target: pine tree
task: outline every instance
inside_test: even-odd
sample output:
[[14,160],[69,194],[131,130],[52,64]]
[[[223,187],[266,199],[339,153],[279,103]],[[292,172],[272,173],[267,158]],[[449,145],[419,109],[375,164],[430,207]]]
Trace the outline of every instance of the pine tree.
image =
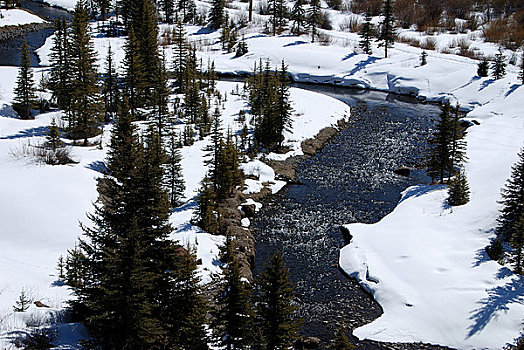
[[208,179],[204,179],[201,186],[197,200],[198,206],[194,216],[194,221],[196,225],[197,225],[205,231],[211,233],[218,233],[218,220],[216,215],[218,206],[216,201],[216,197],[215,193],[213,189],[213,185]]
[[291,131],[292,123],[291,115],[292,111],[289,90],[289,80],[287,72],[287,67],[282,59],[281,65],[281,69],[276,71],[278,85],[277,86],[276,94],[275,115],[276,119],[275,124],[275,140],[280,148],[284,139],[284,132]]
[[282,0],[270,0],[268,3],[269,8],[268,10],[270,14],[270,21],[272,30],[272,34],[275,35],[283,30],[286,23],[287,8],[285,2]]
[[65,278],[65,269],[66,265],[65,264],[65,260],[63,256],[61,254],[60,256],[57,263],[58,278],[62,280],[66,279]]
[[492,70],[492,74],[493,78],[497,80],[503,78],[506,73],[505,69],[506,67],[505,58],[502,53],[502,49],[499,49],[499,52],[495,55],[495,59],[491,66]]
[[223,259],[228,264],[223,272],[223,277],[220,284],[220,292],[218,293],[216,302],[217,308],[214,314],[214,335],[218,345],[230,350],[235,349],[245,349],[249,346],[250,331],[249,327],[253,314],[251,306],[249,302],[250,292],[248,285],[242,281],[239,264],[234,254],[234,242],[229,233],[226,237],[226,249],[225,256]]
[[146,83],[145,68],[145,64],[141,55],[140,54],[138,46],[138,42],[134,34],[133,28],[131,28],[128,35],[127,41],[124,47],[125,55],[123,63],[124,65],[124,83],[125,95],[127,96],[130,106],[131,114],[135,120],[141,119],[139,113],[138,109],[144,105],[144,99]]
[[453,180],[450,182],[448,194],[449,194],[448,200],[448,204],[452,206],[458,206],[466,204],[469,200],[469,194],[470,192],[465,173],[463,171],[459,171]]
[[26,294],[25,290],[23,289],[22,288],[19,298],[13,307],[14,312],[26,312],[29,307],[32,301]]
[[422,51],[420,59],[420,65],[423,66],[427,64],[427,55],[426,51]]
[[162,0],[160,4],[162,9],[164,13],[164,18],[165,22],[169,24],[173,24],[174,18],[174,9],[175,5],[174,0]]
[[297,337],[297,333],[300,323],[295,314],[298,307],[293,303],[294,295],[294,288],[292,284],[289,280],[289,273],[284,263],[281,253],[276,253],[265,266],[264,271],[261,272],[257,280],[256,314],[260,321],[261,332],[266,343],[266,349],[284,349],[292,346]]
[[345,333],[346,330],[343,324],[337,330],[335,337],[336,338],[331,341],[331,343],[329,347],[330,350],[351,350],[356,349],[356,346],[352,344],[351,343]]
[[190,247],[188,243],[185,249],[181,247],[178,250],[176,262],[176,268],[174,273],[175,285],[170,305],[175,306],[167,308],[167,320],[174,320],[171,323],[170,335],[173,339],[174,343],[181,349],[208,350],[208,338],[206,327],[206,314],[208,310],[208,306],[203,293],[199,275],[197,268],[197,261],[194,248]]
[[168,107],[170,91],[168,74],[165,63],[165,57],[163,54],[161,63],[158,69],[156,78],[157,80],[156,85],[152,92],[152,99],[154,110],[152,117],[157,128],[157,131],[162,139],[167,134],[166,129],[170,113]]
[[103,348],[157,348],[166,338],[168,324],[162,318],[163,311],[168,304],[170,292],[173,288],[172,278],[168,272],[173,271],[176,246],[167,238],[172,229],[169,223],[169,205],[167,193],[163,189],[163,166],[165,159],[159,136],[151,127],[147,133],[145,146],[139,141],[126,100],[124,99],[111,141],[107,164],[107,172],[99,186],[100,201],[95,208],[95,214],[90,216],[94,228],[83,227],[85,237],[81,242],[82,251],[85,256],[84,279],[81,287],[77,288],[78,300],[74,302],[86,310],[86,323],[91,333]]
[[457,104],[454,109],[454,113],[452,117],[450,117],[450,123],[451,123],[449,131],[450,145],[449,143],[450,153],[450,162],[449,166],[448,171],[449,176],[451,176],[456,172],[456,168],[460,166],[467,158],[465,152],[466,154],[466,145],[464,128],[460,124],[460,106]]
[[108,122],[113,119],[117,109],[116,100],[118,92],[118,78],[116,74],[116,70],[114,64],[114,54],[111,49],[111,45],[109,45],[105,63],[106,65],[106,70],[104,75],[104,79],[102,92],[104,97],[105,111],[105,121]]
[[33,71],[31,67],[29,48],[25,39],[20,49],[20,65],[15,90],[14,88],[15,97],[13,101],[13,107],[19,115],[21,119],[33,119],[31,111],[36,105],[35,89],[33,77]]
[[88,32],[88,20],[89,16],[87,8],[83,1],[79,1],[75,7],[72,24],[71,43],[71,55],[73,63],[72,67],[73,71],[73,92],[71,105],[70,136],[76,139],[84,138],[84,145],[87,145],[87,139],[97,134],[100,131],[98,125],[101,118],[101,109],[99,97],[98,75],[96,65],[96,54],[93,47],[93,42],[91,37]]
[[488,76],[489,68],[489,62],[485,59],[484,59],[480,62],[479,62],[477,71],[477,75],[481,77],[486,77]]
[[388,48],[393,47],[396,35],[395,30],[395,18],[393,12],[393,0],[384,0],[382,12],[383,19],[379,26],[378,36],[377,40],[380,41],[379,47],[384,47],[385,51],[385,57],[388,58]]
[[56,123],[56,122],[55,118],[52,118],[50,126],[49,125],[48,130],[46,133],[46,137],[45,146],[49,148],[53,151],[55,151],[59,148],[63,146],[63,144],[60,137],[60,131]]
[[209,14],[209,26],[212,30],[216,30],[222,27],[224,23],[225,19],[225,15],[224,11],[225,7],[225,1],[223,0],[213,0]]
[[375,31],[374,26],[371,21],[372,19],[369,7],[365,16],[365,21],[362,25],[361,29],[360,34],[361,39],[358,46],[362,49],[365,54],[372,55],[371,39],[375,36]]
[[303,34],[304,30],[306,27],[306,12],[304,8],[304,0],[296,0],[291,12],[291,19],[293,22],[291,30],[293,34],[298,36]]
[[56,23],[56,29],[51,50],[50,58],[51,68],[49,78],[49,88],[53,93],[53,97],[56,101],[60,109],[64,110],[68,113],[70,112],[73,90],[72,86],[73,82],[72,66],[71,49],[67,24],[64,18],[60,18]]
[[524,274],[524,213],[521,214],[519,218],[514,227],[514,230],[509,243],[510,243],[512,249],[510,259],[515,267],[515,273],[520,274]]
[[317,27],[321,25],[322,20],[321,9],[321,4],[320,0],[311,0],[310,7],[308,13],[307,21],[311,36],[312,40],[312,42],[314,42],[317,36]]
[[64,282],[69,286],[74,288],[78,288],[82,286],[84,278],[83,267],[84,262],[85,264],[85,256],[79,248],[75,242],[74,248],[67,251],[65,263],[66,270]]
[[521,216],[524,211],[524,149],[522,149],[518,155],[519,159],[512,167],[511,176],[507,181],[502,193],[502,198],[501,203],[503,207],[501,210],[498,220],[497,234],[507,240],[510,241],[515,234],[515,228],[518,224]]
[[181,21],[179,19],[176,26],[173,34],[174,40],[173,65],[174,70],[173,74],[175,79],[175,85],[179,91],[183,91],[185,88],[185,82],[184,75],[186,71],[186,58],[188,54],[188,45],[186,37],[184,28]]
[[436,126],[436,129],[431,136],[428,142],[429,146],[428,161],[428,173],[431,177],[432,181],[437,177],[442,183],[445,176],[453,164],[450,143],[452,139],[450,131],[452,130],[452,124],[450,114],[451,107],[448,101],[443,105],[441,114],[439,116],[439,120]]
[[177,142],[175,139],[175,135],[172,133],[169,139],[168,150],[168,161],[166,165],[167,171],[167,188],[169,189],[170,201],[172,207],[176,207],[181,204],[181,200],[184,196],[185,187],[181,164],[181,157],[180,152],[177,148]]

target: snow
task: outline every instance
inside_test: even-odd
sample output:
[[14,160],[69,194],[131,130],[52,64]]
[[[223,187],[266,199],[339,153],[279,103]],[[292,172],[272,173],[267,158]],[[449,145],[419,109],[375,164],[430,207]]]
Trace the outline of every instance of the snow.
[[23,25],[33,23],[44,23],[45,21],[41,18],[27,11],[19,9],[0,9],[0,27],[6,26],[19,25]]
[[[356,224],[347,225],[353,237],[352,243],[341,250],[340,266],[371,292],[384,309],[384,314],[375,321],[354,331],[357,337],[386,341],[423,342],[436,343],[462,349],[499,349],[519,334],[524,308],[524,287],[522,278],[487,258],[483,249],[493,236],[501,189],[510,173],[510,168],[520,147],[524,146],[524,88],[517,81],[517,67],[509,65],[507,76],[497,81],[476,76],[477,60],[441,52],[466,39],[471,49],[488,57],[499,49],[493,44],[484,42],[475,31],[458,35],[444,34],[434,35],[437,51],[428,50],[427,65],[421,67],[419,62],[422,49],[397,42],[386,60],[373,42],[373,55],[364,55],[357,49],[359,37],[355,34],[338,31],[321,31],[331,37],[331,47],[313,43],[308,36],[297,37],[286,35],[271,37],[258,33],[260,28],[252,27],[241,30],[249,47],[249,53],[238,58],[219,50],[218,32],[208,32],[196,26],[188,26],[189,40],[198,44],[197,56],[204,62],[214,60],[218,72],[239,74],[251,72],[255,63],[268,59],[275,68],[284,60],[293,79],[302,82],[366,88],[413,95],[422,100],[460,103],[462,110],[469,111],[468,118],[481,122],[468,130],[468,162],[465,167],[471,189],[471,202],[461,207],[450,208],[445,205],[446,189],[440,186],[416,186],[406,190],[397,208],[380,222],[372,225]],[[55,167],[28,162],[27,158],[15,159],[11,154],[29,142],[36,144],[42,141],[42,133],[56,112],[39,115],[35,121],[19,121],[11,107],[17,68],[0,67],[0,193],[0,212],[2,252],[0,270],[0,348],[8,347],[5,336],[11,330],[24,328],[25,318],[37,312],[50,315],[63,309],[65,301],[71,297],[69,289],[56,283],[56,259],[70,249],[81,232],[77,221],[87,222],[85,213],[92,212],[92,202],[96,200],[97,165],[104,160],[106,149],[72,147],[79,164]],[[336,100],[318,93],[292,88],[290,92],[294,110],[292,131],[285,134],[284,144],[292,150],[284,155],[271,153],[242,164],[242,170],[253,178],[246,180],[245,194],[257,192],[266,184],[274,194],[285,185],[265,163],[264,159],[281,159],[302,154],[300,143],[316,134],[322,129],[350,116],[349,107]],[[207,138],[181,150],[184,178],[186,182],[185,203],[174,211],[170,220],[175,230],[172,236],[184,245],[195,245],[202,264],[199,269],[203,282],[208,282],[212,273],[220,272],[218,254],[225,237],[210,235],[191,224],[196,195],[207,170],[203,160],[206,156],[203,150],[210,142]],[[220,82],[218,88],[227,99],[223,104],[223,127],[237,133],[243,126],[235,120],[239,110],[248,108],[244,97],[232,93],[240,83]],[[99,35],[93,40],[101,72],[108,45],[112,46],[117,64],[122,61],[125,38],[107,38]],[[51,304],[51,309],[43,311],[33,306],[25,315],[13,315],[12,307],[23,287],[36,299]],[[77,325],[59,324],[60,333],[66,335],[60,349],[74,348]],[[52,37],[38,51],[42,65],[48,65]],[[401,36],[426,41],[430,36],[410,30],[401,30]],[[47,0],[48,3],[70,9],[74,7],[76,0]],[[329,10],[335,29],[347,17]],[[247,4],[234,3],[238,10],[228,9],[232,18],[244,11]],[[173,47],[168,45],[165,49],[167,61],[171,62]],[[248,199],[244,205],[255,204],[257,212],[263,204]],[[107,129],[103,137],[106,146],[111,132]],[[255,14],[255,23],[264,19]],[[171,26],[161,25],[161,33]]]

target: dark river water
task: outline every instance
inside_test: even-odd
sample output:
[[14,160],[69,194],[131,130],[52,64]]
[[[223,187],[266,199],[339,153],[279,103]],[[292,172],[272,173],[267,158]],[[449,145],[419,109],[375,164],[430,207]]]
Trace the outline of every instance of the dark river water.
[[[300,333],[321,338],[324,345],[331,339],[338,323],[343,320],[349,330],[370,322],[380,316],[382,310],[372,297],[361,288],[355,280],[347,278],[338,268],[339,249],[346,245],[338,226],[354,222],[374,223],[393,210],[400,198],[400,192],[410,185],[429,181],[423,171],[414,170],[408,178],[394,174],[393,170],[400,166],[413,166],[419,163],[425,144],[428,130],[433,124],[432,119],[440,112],[438,107],[426,104],[419,104],[416,100],[379,92],[296,84],[297,87],[326,94],[347,103],[352,109],[350,127],[340,133],[315,156],[302,163],[297,170],[297,178],[301,184],[288,186],[267,201],[252,225],[256,238],[257,266],[261,267],[274,252],[281,251],[289,268],[292,280],[296,287],[297,300],[300,306],[300,316],[305,321]],[[24,40],[22,36],[0,44],[0,65],[19,65],[19,48]],[[70,20],[70,14],[65,11],[46,6],[26,0],[22,0],[22,7],[50,20],[64,16]],[[419,344],[411,345],[386,344],[353,339],[360,349],[406,349],[439,348]],[[32,50],[42,46],[53,30],[45,29],[27,35],[27,40]],[[32,53],[33,64],[38,66],[38,57]]]
[[[330,95],[352,106],[351,126],[339,134],[314,157],[302,163],[297,170],[297,178],[302,184],[288,186],[279,194],[268,200],[253,223],[257,252],[256,261],[259,268],[277,250],[282,252],[295,285],[300,307],[300,316],[304,319],[303,334],[321,338],[324,344],[332,337],[338,322],[343,321],[350,330],[377,319],[382,312],[380,306],[352,279],[348,279],[338,268],[339,249],[346,244],[339,229],[340,225],[356,222],[375,223],[393,210],[400,198],[400,193],[408,186],[429,181],[424,172],[416,169],[409,177],[398,176],[392,171],[400,166],[412,166],[419,163],[425,146],[428,129],[432,127],[434,117],[440,112],[437,106],[418,103],[414,100],[378,92],[303,85],[297,86]],[[384,345],[370,342],[358,343],[358,349],[382,349]]]
[[[0,42],[0,66],[18,66],[20,62],[20,55],[19,51],[25,37],[30,49],[31,59],[32,66],[38,66],[39,62],[38,56],[35,54],[34,50],[42,46],[45,42],[46,38],[54,32],[54,29],[42,29],[28,34],[25,36],[19,36],[4,42]],[[20,0],[20,7],[29,10],[34,13],[47,20],[52,21],[57,19],[63,17],[70,21],[72,15],[66,11],[39,3],[27,0]]]

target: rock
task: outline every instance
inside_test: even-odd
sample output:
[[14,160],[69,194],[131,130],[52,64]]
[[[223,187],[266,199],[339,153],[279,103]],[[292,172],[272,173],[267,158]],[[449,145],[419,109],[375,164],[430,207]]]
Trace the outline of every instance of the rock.
[[242,204],[241,209],[247,218],[251,218],[255,217],[256,207],[254,204],[250,204],[248,205],[243,205]]
[[410,176],[411,170],[410,168],[406,167],[399,167],[392,171],[395,173],[395,174],[407,177]]
[[321,340],[319,338],[315,337],[302,337],[302,338],[296,341],[295,344],[295,349],[314,349],[318,348],[321,344]]
[[337,134],[338,130],[333,127],[328,127],[321,130],[313,139],[309,139],[302,142],[301,147],[304,154],[312,156],[316,154],[316,152],[322,148],[326,142],[327,142]]

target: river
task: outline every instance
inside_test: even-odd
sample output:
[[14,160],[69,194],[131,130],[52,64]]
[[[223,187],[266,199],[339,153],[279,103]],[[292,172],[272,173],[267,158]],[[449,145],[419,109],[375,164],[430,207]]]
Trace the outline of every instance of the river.
[[[297,87],[322,93],[338,99],[352,107],[350,127],[343,131],[329,143],[315,156],[302,163],[297,170],[297,179],[302,184],[288,186],[267,201],[252,225],[256,237],[257,269],[277,250],[283,253],[298,295],[297,301],[300,306],[300,315],[305,321],[300,333],[321,338],[324,345],[331,339],[338,322],[343,321],[350,330],[372,321],[381,315],[382,310],[369,294],[363,290],[355,280],[347,278],[338,267],[339,249],[346,244],[339,230],[340,225],[355,222],[374,223],[393,210],[400,198],[400,192],[411,185],[429,181],[423,171],[415,170],[408,178],[394,174],[393,170],[400,166],[413,166],[419,163],[426,141],[427,130],[432,126],[434,117],[439,113],[439,107],[418,103],[415,99],[379,92],[301,84],[293,84]],[[0,44],[0,65],[19,65],[19,49],[24,37],[19,37]],[[71,19],[68,12],[26,0],[21,0],[21,6],[49,20],[64,17]],[[439,347],[416,344],[388,344],[352,339],[360,349],[439,349]],[[38,59],[33,50],[43,45],[47,37],[52,33],[53,29],[44,29],[29,34],[26,39],[31,48],[33,65],[38,66]]]
[[[369,294],[353,279],[348,279],[338,268],[339,249],[346,244],[339,229],[340,225],[356,222],[374,223],[392,211],[398,202],[402,191],[411,185],[429,181],[424,171],[414,170],[409,177],[398,176],[392,171],[401,166],[414,166],[420,162],[426,143],[427,131],[433,124],[433,119],[440,111],[437,106],[419,103],[414,99],[378,92],[296,84],[296,86],[323,93],[343,101],[352,107],[350,127],[343,131],[329,143],[315,156],[302,163],[297,170],[297,179],[301,184],[287,186],[282,192],[266,201],[253,223],[257,254],[256,261],[258,269],[277,249],[283,254],[298,296],[300,315],[305,321],[301,332],[306,335],[319,337],[325,345],[332,337],[338,322],[343,321],[350,330],[372,321],[381,315],[382,310]],[[360,342],[355,338],[358,349],[386,349],[388,345],[372,342]],[[395,344],[395,348],[410,349],[420,349],[421,345],[405,345]]]

